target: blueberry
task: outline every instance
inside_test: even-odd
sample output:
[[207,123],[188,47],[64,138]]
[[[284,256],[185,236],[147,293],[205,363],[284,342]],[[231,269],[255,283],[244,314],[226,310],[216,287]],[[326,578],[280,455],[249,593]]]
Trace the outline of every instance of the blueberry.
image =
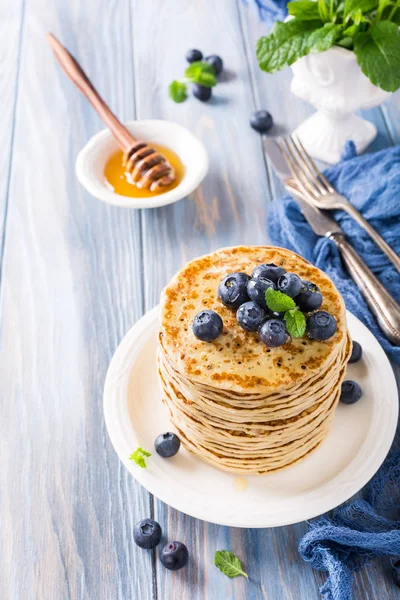
[[273,124],[273,120],[271,114],[264,110],[259,110],[253,114],[250,120],[250,124],[253,129],[260,133],[265,133],[271,128]]
[[318,309],[321,305],[323,300],[322,295],[319,288],[313,283],[309,281],[302,281],[302,285],[300,293],[295,297],[296,303],[303,312],[310,312]]
[[195,316],[192,327],[193,332],[196,337],[202,341],[209,342],[214,340],[221,334],[223,327],[223,322],[220,316],[216,312],[209,310],[203,310]]
[[272,288],[274,291],[276,288],[275,284],[271,280],[260,277],[254,279],[250,279],[247,285],[247,292],[249,297],[257,304],[266,310],[267,308],[265,296],[267,289]]
[[337,324],[336,320],[332,315],[325,311],[318,311],[310,315],[307,319],[307,331],[309,335],[312,339],[319,340],[327,340],[332,337],[335,333],[337,328]]
[[193,85],[193,89],[192,91],[194,96],[201,101],[208,101],[210,98],[212,94],[212,87],[207,87],[196,83]]
[[356,402],[361,398],[362,394],[362,390],[360,386],[357,382],[351,380],[347,380],[342,383],[340,401],[346,404],[352,404]]
[[238,309],[240,305],[249,300],[247,292],[247,284],[251,277],[245,273],[238,272],[227,275],[219,285],[217,293],[219,298],[226,307]]
[[167,544],[162,550],[160,554],[160,560],[164,567],[168,569],[173,571],[178,570],[182,568],[187,564],[189,555],[186,545],[178,541],[174,541]]
[[147,549],[151,549],[156,547],[159,543],[161,539],[162,533],[160,525],[155,521],[149,518],[140,521],[135,525],[134,530],[134,540],[137,545],[142,548]]
[[263,343],[270,347],[277,347],[283,345],[287,340],[288,336],[286,331],[285,324],[283,320],[275,319],[269,319],[264,322],[261,326],[259,330],[259,334],[261,339]]
[[174,456],[179,451],[180,445],[180,439],[175,433],[168,432],[158,436],[155,441],[154,444],[156,452],[162,457],[167,458]]
[[296,297],[300,292],[302,288],[302,282],[300,278],[297,274],[291,273],[287,273],[278,278],[277,286],[278,290],[291,297],[292,298]]
[[361,359],[362,355],[362,349],[361,345],[357,342],[353,340],[353,346],[351,355],[349,361],[349,363],[355,363],[359,361]]
[[236,316],[239,324],[244,330],[253,332],[257,331],[262,322],[266,316],[266,312],[258,305],[254,301],[250,301],[241,305],[237,311]]
[[223,69],[223,62],[221,58],[219,56],[215,55],[210,55],[205,58],[205,61],[214,67],[215,73],[217,77],[222,71]]
[[268,279],[274,283],[277,283],[279,277],[285,274],[286,272],[284,268],[276,265],[273,263],[265,263],[259,265],[254,269],[252,274],[252,278],[258,278],[260,277]]
[[203,57],[203,56],[202,52],[197,49],[190,49],[192,50],[188,50],[186,54],[186,58],[187,62],[191,63],[193,62],[202,61]]

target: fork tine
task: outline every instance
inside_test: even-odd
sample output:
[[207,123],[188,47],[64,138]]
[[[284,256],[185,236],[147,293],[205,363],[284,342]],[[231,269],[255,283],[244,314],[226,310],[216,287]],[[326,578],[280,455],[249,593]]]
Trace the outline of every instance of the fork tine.
[[314,197],[320,194],[311,183],[305,174],[304,171],[298,161],[289,141],[289,138],[284,137],[280,137],[278,140],[279,145],[288,163],[288,165],[293,176],[300,186],[303,192]]
[[298,159],[302,166],[304,172],[309,180],[315,187],[319,195],[325,195],[328,193],[323,183],[319,180],[318,176],[315,172],[310,165],[299,144],[298,138],[291,134],[290,138],[293,145],[297,154]]
[[335,192],[334,188],[333,188],[329,182],[324,176],[320,170],[319,170],[297,135],[293,135],[292,138],[297,147],[300,148],[303,156],[303,158],[307,159],[309,165],[314,172],[314,176],[319,179],[321,183],[325,185],[327,191],[331,193]]

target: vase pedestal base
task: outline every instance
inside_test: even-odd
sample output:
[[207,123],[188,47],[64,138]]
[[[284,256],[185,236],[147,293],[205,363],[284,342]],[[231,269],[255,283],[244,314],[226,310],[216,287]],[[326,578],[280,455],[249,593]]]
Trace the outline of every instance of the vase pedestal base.
[[334,164],[339,161],[346,142],[350,140],[354,141],[358,154],[362,153],[377,135],[377,128],[371,123],[354,114],[338,119],[333,115],[322,111],[318,111],[302,123],[294,132],[299,138],[307,151],[312,157],[330,164]]

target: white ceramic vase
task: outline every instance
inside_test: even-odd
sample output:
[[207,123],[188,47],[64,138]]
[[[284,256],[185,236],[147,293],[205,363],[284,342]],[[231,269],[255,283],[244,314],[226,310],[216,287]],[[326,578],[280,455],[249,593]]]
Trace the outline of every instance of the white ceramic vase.
[[310,54],[298,60],[292,67],[294,75],[291,84],[291,91],[297,96],[311,103],[318,111],[301,124],[295,131],[308,152],[316,158],[332,164],[338,161],[347,140],[354,140],[358,153],[363,151],[376,136],[377,131],[374,125],[354,114],[355,110],[370,108],[379,105],[389,97],[390,93],[374,86],[362,72],[353,52],[337,46],[319,54]]

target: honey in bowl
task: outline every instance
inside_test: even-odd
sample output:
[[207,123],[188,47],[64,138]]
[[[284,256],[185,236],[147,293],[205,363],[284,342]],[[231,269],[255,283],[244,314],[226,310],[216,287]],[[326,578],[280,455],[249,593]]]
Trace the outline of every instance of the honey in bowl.
[[115,193],[123,196],[140,198],[153,197],[167,192],[177,187],[183,179],[185,169],[178,155],[170,149],[162,145],[151,143],[151,147],[161,153],[175,170],[175,178],[174,182],[158,191],[152,192],[147,189],[140,189],[134,182],[130,173],[126,171],[123,165],[123,151],[117,151],[111,155],[106,164],[104,170],[105,181],[107,186],[112,189]]

